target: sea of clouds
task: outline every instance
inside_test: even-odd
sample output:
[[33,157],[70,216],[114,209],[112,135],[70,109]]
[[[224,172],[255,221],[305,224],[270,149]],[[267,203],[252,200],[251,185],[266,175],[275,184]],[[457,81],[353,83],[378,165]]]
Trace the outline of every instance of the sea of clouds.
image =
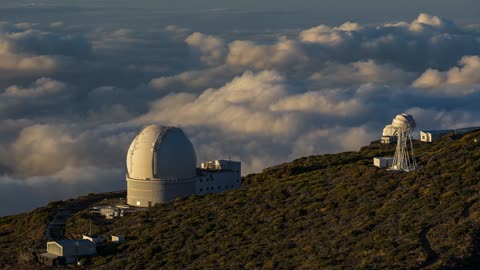
[[321,24],[310,28],[269,33],[264,36],[202,33],[175,25],[167,25],[163,28],[141,32],[125,28],[117,29],[96,28],[86,31],[59,21],[46,24],[0,22],[0,195],[4,204],[12,206],[0,209],[0,215],[24,211],[53,200],[89,193],[125,189],[125,156],[129,144],[137,132],[147,124],[171,125],[180,126],[189,136],[196,148],[198,161],[213,159],[230,158],[242,161],[243,174],[258,172],[269,166],[310,155],[355,150],[380,136],[382,128],[398,113],[406,112],[415,116],[419,128],[455,128],[480,124],[480,33],[475,27],[463,27],[443,18],[423,13],[413,20],[363,25],[349,21],[337,26]]

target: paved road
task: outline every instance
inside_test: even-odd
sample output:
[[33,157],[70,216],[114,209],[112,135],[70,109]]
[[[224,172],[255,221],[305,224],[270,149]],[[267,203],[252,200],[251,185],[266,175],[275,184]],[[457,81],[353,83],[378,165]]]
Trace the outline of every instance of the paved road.
[[54,218],[52,220],[48,225],[46,230],[45,237],[47,241],[53,241],[62,240],[64,237],[64,235],[66,224],[67,219],[71,217],[75,213],[74,210],[67,206],[65,207],[59,208],[55,214]]

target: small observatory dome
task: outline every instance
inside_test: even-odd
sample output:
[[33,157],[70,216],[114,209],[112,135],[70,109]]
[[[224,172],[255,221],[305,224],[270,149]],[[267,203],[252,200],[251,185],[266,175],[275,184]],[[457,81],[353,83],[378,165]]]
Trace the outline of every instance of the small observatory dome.
[[127,155],[127,177],[131,179],[146,180],[160,179],[164,180],[173,179],[189,179],[196,176],[196,154],[192,144],[188,138],[180,128],[149,125],[144,128],[135,138],[130,145]]
[[412,130],[416,127],[416,123],[412,115],[407,114],[403,113],[403,114],[398,115],[394,118],[392,122],[392,126],[396,128],[408,128],[411,130]]

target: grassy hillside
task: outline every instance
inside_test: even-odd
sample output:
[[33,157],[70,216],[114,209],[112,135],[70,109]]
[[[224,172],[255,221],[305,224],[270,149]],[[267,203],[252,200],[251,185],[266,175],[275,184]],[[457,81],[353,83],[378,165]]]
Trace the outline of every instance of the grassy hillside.
[[[127,235],[127,241],[109,250],[91,261],[95,269],[337,269],[437,269],[474,268],[480,264],[480,144],[473,141],[480,137],[480,133],[472,133],[456,140],[445,139],[433,144],[416,143],[418,163],[424,167],[417,172],[403,173],[387,171],[372,166],[372,157],[393,154],[393,146],[386,146],[375,143],[356,152],[306,157],[267,169],[261,173],[245,177],[242,189],[221,194],[196,196],[175,200],[106,224],[95,226],[95,230],[106,235],[115,233]],[[77,213],[68,223],[67,235],[74,236],[85,232],[88,225],[87,211]]]
[[42,247],[42,240],[44,237],[47,223],[58,203],[59,202],[52,202],[46,207],[40,208],[28,213],[21,214],[10,216],[0,217],[0,269],[33,269],[28,262],[33,257],[29,256],[28,248],[38,247],[38,248]]
[[37,264],[33,264],[30,262],[35,261],[33,253],[37,251],[45,252],[47,241],[45,235],[47,225],[54,217],[58,209],[69,209],[73,212],[78,212],[91,206],[101,201],[110,200],[112,201],[125,196],[126,192],[111,192],[100,194],[90,194],[87,196],[82,196],[75,199],[69,199],[65,201],[50,202],[47,206],[36,209],[29,213],[24,213],[10,216],[0,217],[0,269],[20,269],[24,270],[31,269],[49,269],[48,267]]
[[[393,154],[393,146],[372,145],[355,152],[307,157],[267,169],[262,173],[245,177],[243,189],[218,195],[195,196],[156,206],[148,210],[114,222],[110,225],[98,228],[103,234],[117,233],[127,235],[130,240],[118,246],[115,254],[99,257],[94,260],[99,269],[113,268],[143,269],[177,268],[194,269],[210,268],[249,269],[261,268],[270,269],[354,269],[417,268],[444,269],[450,267],[472,267],[478,264],[480,207],[479,195],[480,143],[473,142],[480,134],[474,133],[454,141],[447,138],[435,144],[417,144],[418,161],[424,168],[418,172],[401,173],[382,170],[372,166],[372,157]],[[81,232],[84,228],[70,226],[70,233]],[[71,224],[82,224],[82,218],[79,214]]]

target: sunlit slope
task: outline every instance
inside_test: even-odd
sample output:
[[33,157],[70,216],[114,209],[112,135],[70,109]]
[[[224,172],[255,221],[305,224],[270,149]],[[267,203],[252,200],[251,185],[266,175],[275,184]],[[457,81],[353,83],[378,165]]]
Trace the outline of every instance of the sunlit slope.
[[[360,269],[443,269],[451,267],[474,268],[480,261],[479,223],[480,219],[480,144],[473,140],[480,137],[478,132],[453,140],[446,137],[439,142],[431,144],[416,143],[416,152],[421,170],[408,173],[391,172],[371,166],[373,157],[393,154],[394,146],[375,143],[356,152],[307,157],[266,169],[261,173],[245,177],[243,189],[215,195],[194,196],[159,205],[103,225],[94,223],[94,231],[106,235],[117,233],[127,236],[127,241],[93,259],[89,268],[108,269]],[[76,237],[88,229],[88,210],[83,210],[68,221],[66,236]]]
[[[130,240],[117,247],[117,253],[96,258],[93,263],[110,267],[137,269],[214,269],[268,268],[275,269],[346,269],[427,268],[436,269],[452,266],[474,266],[478,262],[480,206],[479,196],[480,144],[473,141],[480,133],[472,133],[456,140],[447,139],[431,144],[417,143],[416,148],[419,164],[425,167],[416,172],[405,173],[391,172],[371,166],[373,157],[393,154],[394,146],[385,146],[375,143],[356,152],[306,157],[267,169],[259,174],[246,176],[243,189],[218,195],[195,196],[156,206],[150,210],[117,220],[113,224],[99,228],[104,234],[117,233],[127,235]],[[77,214],[68,231],[73,235],[85,229],[86,217]]]

